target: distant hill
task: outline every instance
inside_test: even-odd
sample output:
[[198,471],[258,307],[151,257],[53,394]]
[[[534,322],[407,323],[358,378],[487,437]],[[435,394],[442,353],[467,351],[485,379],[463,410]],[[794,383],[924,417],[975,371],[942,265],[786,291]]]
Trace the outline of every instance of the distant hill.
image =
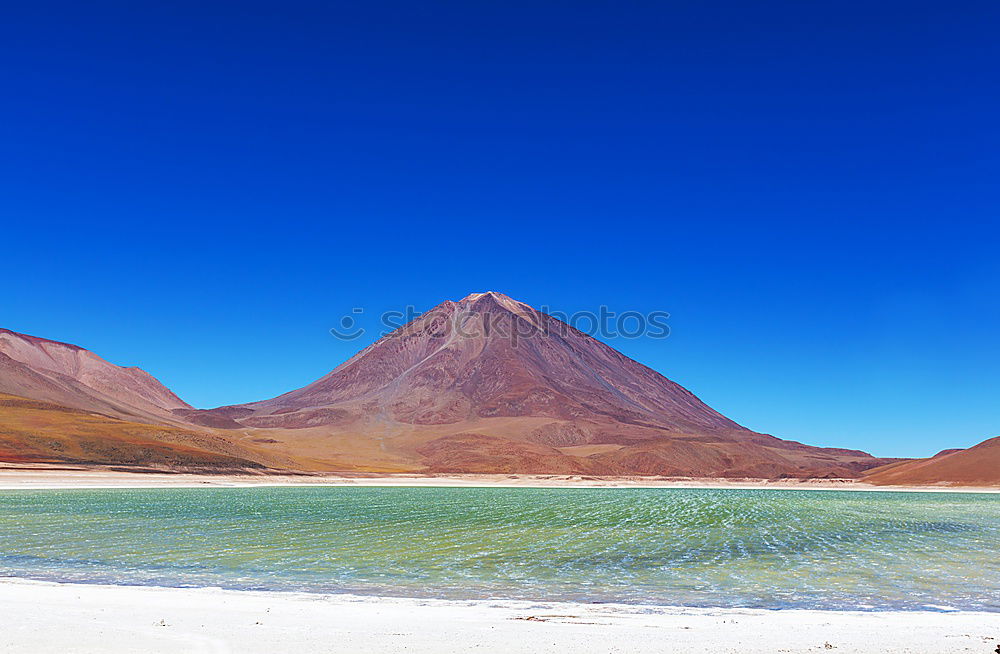
[[289,463],[286,459],[255,451],[240,444],[241,434],[223,433],[188,423],[183,414],[194,410],[152,376],[139,368],[117,366],[78,346],[0,329],[0,461],[81,463],[207,470],[249,469]]
[[955,449],[945,450],[931,458],[905,461],[888,465],[871,470],[864,480],[876,484],[916,485],[935,484],[974,485],[995,486],[1000,485],[1000,437],[995,437],[967,449]]
[[155,423],[174,420],[173,410],[192,408],[150,375],[137,367],[124,367],[111,364],[92,352],[77,346],[0,329],[0,392],[50,402],[67,407],[98,412],[121,418]]
[[0,394],[0,461],[20,463],[93,463],[134,467],[154,467],[215,472],[226,470],[264,468],[262,464],[254,460],[255,454],[221,436],[170,426],[138,423],[36,400]]

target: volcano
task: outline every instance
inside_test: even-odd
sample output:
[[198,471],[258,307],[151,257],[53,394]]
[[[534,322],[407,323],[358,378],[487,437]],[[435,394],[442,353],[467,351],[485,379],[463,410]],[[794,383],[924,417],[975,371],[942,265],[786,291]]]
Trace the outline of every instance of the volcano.
[[77,346],[0,329],[0,460],[104,463],[190,467],[263,467],[305,471],[613,475],[650,475],[680,477],[852,477],[895,460],[877,459],[861,451],[814,447],[749,430],[706,405],[685,388],[548,314],[494,291],[442,303],[371,345],[313,383],[268,400],[204,410],[191,407],[152,376],[138,368],[117,366]]
[[446,301],[369,346],[315,382],[272,399],[202,411],[174,411],[199,424],[253,429],[265,447],[297,460],[304,469],[337,470],[449,472],[756,477],[854,476],[884,462],[861,451],[812,447],[749,430],[706,405],[682,386],[551,316],[498,292],[473,293],[459,301]]

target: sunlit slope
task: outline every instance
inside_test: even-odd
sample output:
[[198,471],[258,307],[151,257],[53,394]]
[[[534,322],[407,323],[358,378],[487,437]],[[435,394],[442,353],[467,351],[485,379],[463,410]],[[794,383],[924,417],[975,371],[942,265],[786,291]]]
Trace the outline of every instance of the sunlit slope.
[[904,485],[937,484],[1000,486],[1000,437],[994,437],[970,448],[962,450],[949,450],[931,458],[900,462],[874,469],[865,477],[865,481],[877,484],[897,484]]
[[142,424],[35,400],[0,393],[0,462],[37,462],[92,463],[118,465],[167,466],[173,468],[224,469],[263,468],[262,464],[249,458],[254,456],[242,448],[215,435],[169,426]]
[[176,416],[175,411],[183,412],[191,408],[155,378],[139,368],[119,366],[111,363],[94,353],[75,345],[19,333],[0,328],[0,392],[117,417],[124,420],[157,424],[183,424],[183,419]]

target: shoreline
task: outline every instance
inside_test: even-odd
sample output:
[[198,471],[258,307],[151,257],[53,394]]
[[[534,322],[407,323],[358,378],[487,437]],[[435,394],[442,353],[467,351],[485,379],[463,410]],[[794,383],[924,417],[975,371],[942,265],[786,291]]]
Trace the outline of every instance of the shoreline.
[[1000,613],[960,611],[855,611],[739,609],[502,600],[446,600],[287,592],[61,583],[2,577],[0,581],[0,606],[4,607],[0,637],[0,650],[14,652],[64,651],[85,652],[247,652],[300,651],[389,653],[403,650],[441,654],[449,652],[595,652],[668,651],[682,653],[727,651],[769,654],[776,651],[802,653],[831,648],[843,653],[991,651],[1000,641]]
[[42,489],[182,488],[228,487],[233,488],[262,487],[446,487],[547,488],[679,488],[717,489],[834,490],[869,492],[933,492],[1000,493],[1000,487],[955,486],[951,485],[915,486],[876,485],[853,479],[780,479],[679,478],[630,476],[624,477],[597,477],[574,475],[523,474],[317,473],[198,473],[161,470],[128,471],[97,466],[74,466],[58,464],[0,464],[0,490]]

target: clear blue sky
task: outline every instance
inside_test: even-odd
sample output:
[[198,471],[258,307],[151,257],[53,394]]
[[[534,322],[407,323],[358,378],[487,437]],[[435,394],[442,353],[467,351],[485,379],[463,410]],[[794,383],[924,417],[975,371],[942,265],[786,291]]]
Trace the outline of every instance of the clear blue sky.
[[1,26],[0,123],[1,326],[91,348],[114,362],[146,368],[196,407],[266,398],[313,381],[372,339],[341,343],[327,333],[354,306],[366,307],[364,319],[411,303],[421,309],[488,288],[567,312],[597,308],[671,312],[669,339],[610,340],[612,345],[688,387],[718,410],[754,429],[819,445],[858,447],[880,455],[925,455],[1000,434],[1000,190],[999,4],[992,2],[698,2],[48,3],[8,4]]

